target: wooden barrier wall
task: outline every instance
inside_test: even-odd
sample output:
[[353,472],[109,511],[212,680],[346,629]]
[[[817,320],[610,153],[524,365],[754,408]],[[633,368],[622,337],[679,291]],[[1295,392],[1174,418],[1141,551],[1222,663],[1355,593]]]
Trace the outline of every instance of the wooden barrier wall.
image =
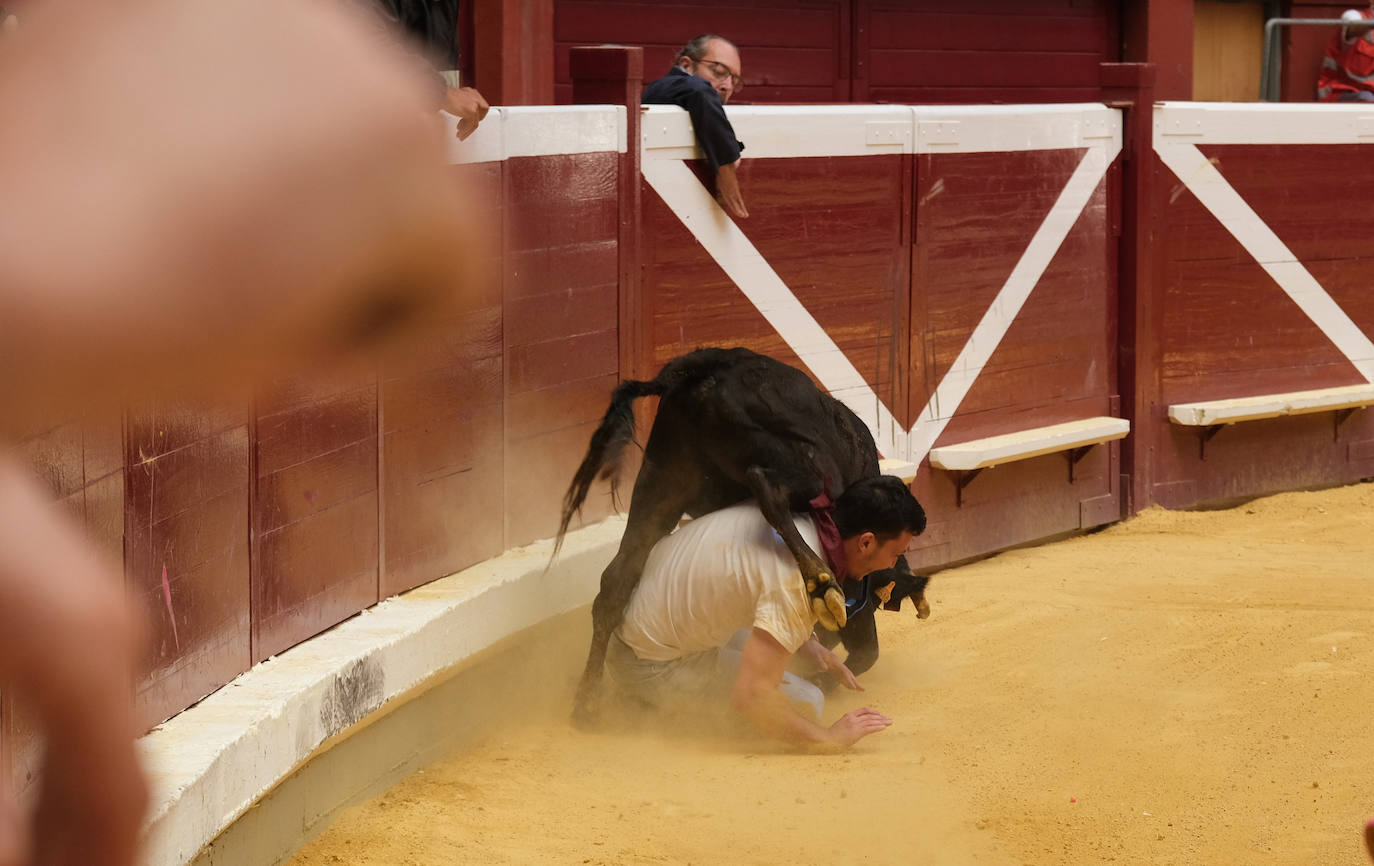
[[[453,154],[453,172],[493,214],[493,280],[458,301],[444,328],[400,362],[386,361],[367,372],[269,382],[248,405],[138,405],[110,417],[67,419],[26,438],[19,447],[66,505],[125,566],[127,586],[153,630],[136,697],[145,724],[165,719],[256,663],[391,595],[554,532],[559,499],[618,378],[650,375],[668,358],[701,345],[746,345],[799,365],[867,422],[884,454],[920,463],[915,489],[932,521],[912,552],[922,570],[1115,520],[1153,503],[1181,507],[1374,476],[1374,420],[1367,411],[1250,421],[1202,435],[1168,421],[1169,405],[1374,382],[1374,301],[1364,287],[1372,237],[1359,226],[1362,160],[1374,132],[1374,111],[1356,106],[1153,106],[1146,87],[1133,103],[963,107],[855,106],[742,107],[729,110],[748,152],[739,174],[752,217],[734,222],[717,207],[693,167],[695,144],[685,113],[669,107],[504,108]],[[956,497],[954,477],[929,465],[931,448],[1104,414],[1130,420],[1131,436],[1091,450],[1071,475],[1063,453],[989,468]],[[0,759],[23,788],[39,754],[22,709],[0,703]],[[639,121],[640,169],[624,152],[630,118]],[[603,495],[586,512],[594,520],[610,510]]]
[[[494,110],[474,137],[453,151],[453,173],[494,221],[491,280],[453,304],[437,334],[364,372],[282,378],[261,388],[249,405],[185,402],[127,407],[122,417],[75,420],[35,432],[19,446],[30,462],[103,547],[124,561],[128,591],[144,614],[151,634],[134,697],[142,723],[152,727],[254,665],[388,597],[555,532],[559,498],[616,383],[620,154],[624,149],[625,109],[603,106]],[[0,760],[19,789],[27,788],[42,752],[26,713],[6,696],[0,712]],[[592,521],[610,512],[608,497],[595,496],[585,514]]]
[[1163,103],[1153,112],[1153,147],[1159,181],[1147,206],[1158,229],[1153,319],[1141,337],[1159,359],[1156,379],[1141,386],[1150,408],[1149,417],[1135,419],[1134,447],[1153,451],[1150,501],[1177,508],[1295,488],[1343,483],[1374,476],[1374,413],[1364,409],[1349,416],[1328,412],[1245,422],[1224,428],[1204,443],[1205,429],[1179,427],[1166,420],[1169,405],[1366,384],[1374,380],[1374,296],[1368,289],[1368,262],[1374,251],[1374,236],[1360,220],[1363,177],[1374,134],[1374,109],[1339,105],[1235,105]]
[[[690,126],[680,109],[652,107],[643,114],[645,201],[642,305],[653,367],[698,345],[742,344],[799,365],[868,422],[883,455],[922,463],[933,446],[1118,412],[1115,349],[1114,243],[1107,175],[1121,144],[1120,114],[1099,104],[1061,106],[922,108],[899,106],[747,107],[731,110],[732,122],[747,148],[740,174],[751,218],[733,222],[718,208],[685,162],[696,154]],[[915,489],[930,513],[930,528],[916,543],[916,563],[934,567],[1013,544],[1114,521],[1122,516],[1115,444],[1096,449],[1075,470],[1073,483],[1063,454],[998,467],[967,487],[957,507],[953,476],[923,464]]]

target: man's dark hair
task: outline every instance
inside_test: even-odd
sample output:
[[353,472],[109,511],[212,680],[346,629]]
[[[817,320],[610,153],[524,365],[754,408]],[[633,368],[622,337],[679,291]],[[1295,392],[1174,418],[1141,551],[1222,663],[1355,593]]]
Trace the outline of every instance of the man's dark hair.
[[833,516],[841,537],[848,538],[872,531],[881,541],[891,540],[905,531],[917,535],[924,531],[926,524],[925,512],[904,482],[898,477],[885,475],[862,479],[849,486],[836,501]]
[[673,65],[676,66],[681,59],[686,58],[696,63],[704,57],[712,40],[719,40],[737,48],[733,42],[720,36],[712,34],[703,34],[694,38],[684,45],[673,60]]

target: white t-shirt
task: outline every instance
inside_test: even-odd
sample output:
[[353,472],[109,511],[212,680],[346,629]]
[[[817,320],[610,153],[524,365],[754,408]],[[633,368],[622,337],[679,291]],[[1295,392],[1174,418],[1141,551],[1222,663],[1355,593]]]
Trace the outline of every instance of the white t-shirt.
[[[795,558],[755,504],[744,503],[697,518],[658,542],[650,553],[642,577],[631,599],[618,634],[641,660],[669,661],[725,645],[740,628],[761,627],[790,653],[798,650],[811,633],[816,621]],[[817,531],[810,515],[793,515],[802,539],[814,550],[820,549]]]

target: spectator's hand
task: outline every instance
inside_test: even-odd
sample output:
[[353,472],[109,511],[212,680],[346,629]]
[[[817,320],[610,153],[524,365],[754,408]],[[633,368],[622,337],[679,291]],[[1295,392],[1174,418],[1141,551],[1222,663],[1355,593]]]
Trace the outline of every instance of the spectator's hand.
[[463,141],[476,131],[480,123],[486,116],[490,107],[488,103],[477,90],[471,87],[454,88],[450,87],[446,90],[443,109],[449,113],[459,118],[457,129],[457,139]]
[[740,189],[737,176],[737,168],[739,164],[739,159],[732,163],[720,166],[717,171],[717,198],[723,209],[733,217],[739,219],[748,218],[748,214]]
[[870,708],[865,707],[847,713],[829,727],[829,731],[833,742],[841,746],[847,747],[868,735],[882,731],[892,724],[892,719]]

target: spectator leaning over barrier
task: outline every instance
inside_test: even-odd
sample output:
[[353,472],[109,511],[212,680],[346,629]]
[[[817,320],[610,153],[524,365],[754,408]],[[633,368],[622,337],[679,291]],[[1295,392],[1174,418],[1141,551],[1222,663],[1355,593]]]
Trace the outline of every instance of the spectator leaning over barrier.
[[1317,100],[1325,102],[1374,102],[1374,28],[1374,1],[1364,10],[1350,9],[1341,15],[1343,21],[1360,23],[1342,27],[1339,32],[1333,35],[1327,47],[1317,85]]
[[696,137],[716,177],[717,198],[724,209],[736,218],[747,218],[748,214],[738,183],[737,167],[744,144],[738,141],[722,106],[741,89],[741,61],[737,47],[721,36],[704,34],[691,40],[679,52],[669,73],[646,87],[642,99],[643,104],[673,104],[685,108],[691,116]]

